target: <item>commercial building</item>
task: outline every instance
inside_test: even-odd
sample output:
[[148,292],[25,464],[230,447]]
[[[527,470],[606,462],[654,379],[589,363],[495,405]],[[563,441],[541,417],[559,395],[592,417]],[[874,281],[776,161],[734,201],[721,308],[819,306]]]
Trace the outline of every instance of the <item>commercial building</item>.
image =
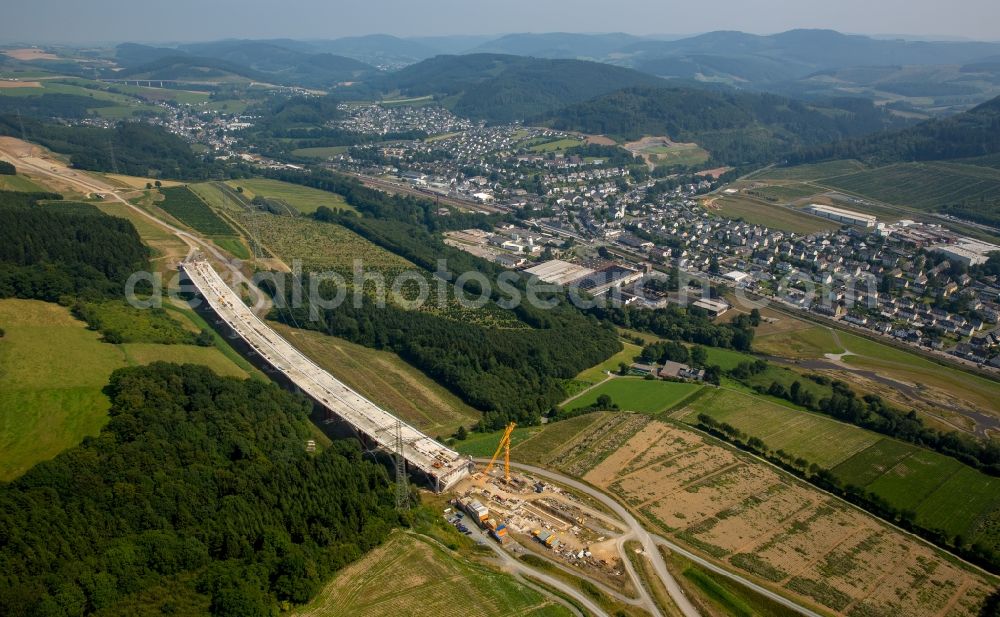
[[596,273],[593,269],[588,268],[561,260],[551,260],[525,270],[526,272],[535,276],[544,282],[559,285],[567,285]]
[[987,262],[990,253],[1000,251],[1000,246],[968,238],[960,238],[956,244],[943,244],[932,247],[932,251],[942,254],[950,261],[961,263],[967,266],[980,265]]
[[877,222],[877,217],[870,215],[826,205],[818,204],[810,204],[804,209],[808,213],[842,223],[869,228],[874,228]]
[[718,317],[728,311],[731,305],[723,301],[708,299],[700,299],[691,304],[694,306],[709,313],[714,318]]

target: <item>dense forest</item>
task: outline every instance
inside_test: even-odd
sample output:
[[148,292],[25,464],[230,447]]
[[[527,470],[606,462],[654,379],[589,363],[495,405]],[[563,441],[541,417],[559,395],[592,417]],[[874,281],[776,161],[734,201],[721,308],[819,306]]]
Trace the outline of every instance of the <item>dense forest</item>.
[[681,142],[696,142],[710,152],[715,162],[731,165],[768,162],[795,148],[869,133],[893,126],[902,126],[901,122],[868,101],[860,99],[835,99],[824,104],[800,102],[775,95],[688,88],[645,88],[624,89],[539,116],[535,121],[558,129],[619,136],[628,139],[636,139],[644,135],[664,135]]
[[115,102],[84,96],[60,93],[50,93],[36,96],[0,96],[0,116],[21,114],[22,116],[43,119],[55,118],[76,119],[84,118],[92,115],[91,110],[113,106]]
[[385,469],[363,457],[356,443],[344,440],[317,454],[306,453],[311,405],[270,383],[219,377],[203,366],[159,364],[121,369],[113,374],[107,390],[112,402],[111,419],[99,436],[34,467],[19,479],[0,487],[0,614],[9,616],[115,614],[147,615],[196,614],[248,617],[276,614],[281,603],[304,603],[330,575],[382,541],[399,520]]
[[309,320],[307,307],[274,315],[279,319],[311,329],[316,329],[369,347],[392,350],[435,380],[453,391],[468,403],[484,412],[483,428],[499,429],[512,420],[522,424],[537,424],[540,418],[565,397],[561,382],[602,361],[621,348],[615,330],[583,318],[570,307],[548,311],[549,327],[508,329],[481,326],[422,311],[409,311],[390,305],[380,309],[368,302],[358,309],[345,302],[335,309],[321,311],[319,320]]
[[677,341],[683,341],[713,347],[729,348],[750,352],[754,335],[755,319],[749,315],[740,315],[728,323],[715,323],[702,311],[696,308],[688,308],[675,305],[671,305],[665,308],[652,310],[621,307],[593,308],[589,312],[602,320],[609,321],[621,327],[653,333],[662,338]]
[[655,86],[666,83],[653,76],[617,66],[578,60],[554,60],[496,54],[470,54],[461,56],[438,56],[413,65],[374,81],[372,85],[384,92],[397,90],[412,96],[434,95],[457,115],[497,123],[522,120],[622,88],[637,86]]
[[375,71],[373,67],[353,59],[328,53],[313,53],[301,50],[302,45],[286,46],[277,41],[225,40],[212,42],[186,44],[177,49],[131,44],[120,45],[116,50],[116,59],[128,68],[114,75],[128,78],[202,81],[207,77],[237,75],[259,82],[308,87],[327,88],[344,81],[355,81]]
[[1000,96],[967,111],[953,116],[930,120],[903,130],[884,132],[864,137],[804,148],[788,157],[792,164],[832,159],[856,159],[875,164],[910,161],[940,160],[975,157],[1000,153]]
[[14,165],[6,161],[0,160],[0,175],[16,175],[16,169]]
[[73,166],[82,169],[123,173],[136,176],[187,179],[204,179],[222,176],[222,169],[219,164],[196,155],[186,141],[160,127],[138,122],[123,122],[110,129],[82,126],[69,126],[45,122],[30,118],[20,118],[9,114],[0,116],[0,135],[20,137],[26,133],[27,138],[52,150],[69,156]]
[[122,295],[125,282],[130,275],[147,267],[148,252],[130,221],[104,214],[92,206],[84,204],[38,206],[37,201],[44,199],[61,199],[60,195],[44,193],[16,193],[0,191],[0,297],[17,297],[56,301],[65,296],[101,297]]

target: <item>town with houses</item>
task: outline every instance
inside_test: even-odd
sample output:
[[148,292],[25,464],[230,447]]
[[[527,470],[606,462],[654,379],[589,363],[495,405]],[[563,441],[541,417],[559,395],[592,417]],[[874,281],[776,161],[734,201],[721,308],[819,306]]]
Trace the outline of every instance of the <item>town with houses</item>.
[[[326,158],[325,166],[362,177],[385,179],[427,196],[459,200],[475,211],[510,213],[517,223],[502,222],[492,230],[471,229],[448,234],[447,243],[512,269],[522,269],[548,283],[573,286],[590,296],[605,296],[623,303],[656,308],[674,302],[687,302],[717,318],[729,311],[734,290],[821,318],[838,320],[857,329],[958,358],[988,370],[1000,370],[1000,281],[980,268],[1000,247],[952,232],[943,224],[905,220],[884,222],[872,215],[826,204],[809,204],[802,211],[842,224],[837,230],[802,235],[722,217],[705,207],[704,195],[714,192],[736,192],[714,175],[650,177],[625,149],[604,147],[594,154],[585,136],[517,124],[490,126],[465,120],[438,106],[388,106],[377,104],[342,104],[342,117],[330,126],[362,135],[423,134],[428,138],[382,141],[356,146]],[[217,156],[274,168],[302,168],[298,163],[261,156],[243,134],[254,125],[255,117],[189,105],[164,104],[169,110],[159,121],[170,131],[209,149]],[[674,274],[690,282],[691,289],[667,289],[646,282]],[[711,287],[730,291],[712,296]]]

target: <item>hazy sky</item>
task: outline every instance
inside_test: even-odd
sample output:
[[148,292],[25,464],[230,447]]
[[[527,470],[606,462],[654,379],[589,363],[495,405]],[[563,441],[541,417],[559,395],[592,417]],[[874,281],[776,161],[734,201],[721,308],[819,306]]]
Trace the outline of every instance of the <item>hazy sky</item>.
[[724,29],[761,33],[772,33],[799,27],[836,29],[845,32],[951,36],[1000,41],[1000,0],[714,0],[702,3],[692,0],[317,0],[30,0],[6,3],[0,23],[1,41],[77,42],[134,41],[185,41],[227,38],[327,38],[376,33],[404,36],[525,32],[627,32],[637,34],[682,34]]

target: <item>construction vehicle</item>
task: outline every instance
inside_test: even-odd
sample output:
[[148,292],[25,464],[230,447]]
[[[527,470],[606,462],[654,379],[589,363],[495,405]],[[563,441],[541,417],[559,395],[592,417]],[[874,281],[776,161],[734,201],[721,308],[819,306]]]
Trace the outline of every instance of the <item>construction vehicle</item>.
[[501,451],[502,448],[504,452],[504,482],[510,483],[510,441],[513,430],[516,428],[516,423],[511,422],[507,427],[490,462],[484,470],[484,474],[488,476],[489,473]]

